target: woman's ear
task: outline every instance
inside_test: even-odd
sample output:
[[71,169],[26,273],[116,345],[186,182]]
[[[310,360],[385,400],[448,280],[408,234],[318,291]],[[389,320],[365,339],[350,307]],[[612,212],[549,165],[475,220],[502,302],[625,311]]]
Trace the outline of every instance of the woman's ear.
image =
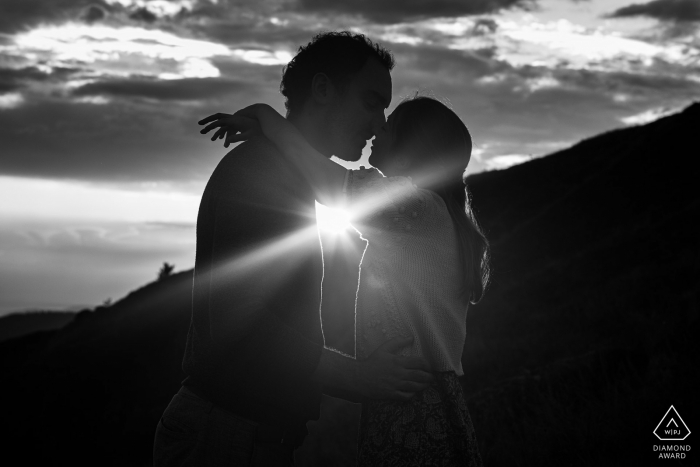
[[324,73],[318,73],[312,78],[311,89],[311,96],[314,101],[320,104],[326,104],[332,100],[335,96],[336,91],[335,87],[329,77]]

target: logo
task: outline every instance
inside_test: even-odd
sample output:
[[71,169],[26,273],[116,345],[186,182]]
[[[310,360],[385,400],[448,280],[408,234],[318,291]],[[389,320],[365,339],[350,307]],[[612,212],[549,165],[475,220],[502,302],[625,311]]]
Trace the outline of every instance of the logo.
[[654,430],[654,433],[659,440],[668,441],[678,441],[685,440],[690,433],[689,429],[672,404],[667,412]]

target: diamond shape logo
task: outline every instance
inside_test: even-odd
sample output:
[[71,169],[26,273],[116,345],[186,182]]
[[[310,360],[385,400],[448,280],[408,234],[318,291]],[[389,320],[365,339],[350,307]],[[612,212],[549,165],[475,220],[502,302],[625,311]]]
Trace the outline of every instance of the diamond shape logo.
[[672,404],[653,432],[659,440],[670,441],[676,441],[685,440],[690,433],[690,431]]

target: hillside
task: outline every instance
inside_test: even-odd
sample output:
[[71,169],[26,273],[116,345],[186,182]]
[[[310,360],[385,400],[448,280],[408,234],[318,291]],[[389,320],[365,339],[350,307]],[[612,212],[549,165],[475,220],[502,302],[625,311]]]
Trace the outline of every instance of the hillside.
[[76,312],[36,311],[14,313],[0,317],[0,342],[12,338],[20,337],[37,331],[54,330],[60,328],[74,319]]
[[[571,148],[509,169],[478,174],[468,179],[477,215],[493,245],[493,282],[483,301],[469,310],[463,363],[470,408],[486,465],[645,465],[652,461],[653,428],[672,403],[689,424],[698,419],[696,396],[700,390],[695,374],[699,358],[692,341],[698,334],[700,295],[700,193],[695,188],[698,179],[696,134],[700,124],[700,103],[682,112],[643,126],[620,129],[584,141]],[[56,463],[116,465],[148,465],[154,428],[162,412],[183,378],[180,366],[190,314],[192,270],[147,285],[106,308],[82,312],[64,328],[0,342],[0,364],[4,377],[2,397],[13,402],[6,410],[6,421],[15,428],[6,445],[19,450],[25,459]],[[321,420],[309,424],[312,433],[297,457],[297,465],[353,465],[357,406],[326,397]],[[330,317],[328,325],[337,333],[340,327]],[[346,345],[341,332],[335,338]]]

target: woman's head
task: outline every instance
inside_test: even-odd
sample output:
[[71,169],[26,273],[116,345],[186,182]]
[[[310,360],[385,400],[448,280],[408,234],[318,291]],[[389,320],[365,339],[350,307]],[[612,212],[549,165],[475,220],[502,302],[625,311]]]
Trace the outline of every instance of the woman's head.
[[462,183],[462,175],[470,160],[472,141],[468,129],[457,115],[443,103],[430,97],[419,96],[404,100],[390,115],[384,128],[374,139],[370,164],[379,169],[388,176],[411,176],[419,185],[427,187],[458,183]]
[[402,102],[392,113],[382,131],[374,140],[370,163],[388,176],[411,176],[416,185],[436,192],[443,200],[458,235],[459,259],[463,279],[462,296],[465,303],[476,303],[481,299],[489,281],[490,269],[490,251],[488,241],[480,229],[470,205],[470,201],[464,184],[463,173],[469,162],[472,148],[472,139],[465,125],[453,111],[437,100],[427,97],[415,97]]

